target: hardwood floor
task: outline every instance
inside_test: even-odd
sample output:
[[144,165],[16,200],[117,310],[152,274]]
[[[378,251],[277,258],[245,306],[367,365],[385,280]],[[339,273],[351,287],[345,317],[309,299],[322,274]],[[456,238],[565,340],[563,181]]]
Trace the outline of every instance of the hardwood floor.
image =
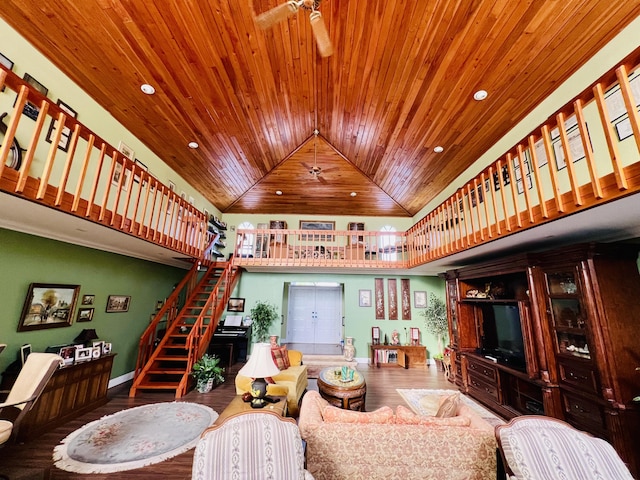
[[[34,479],[89,479],[93,480],[114,479],[147,479],[159,477],[174,480],[191,479],[193,449],[183,454],[155,465],[134,470],[110,474],[77,474],[60,470],[53,466],[52,453],[55,446],[69,434],[87,423],[124,409],[150,403],[174,401],[173,395],[168,393],[140,393],[134,398],[128,398],[128,383],[109,390],[110,401],[105,405],[45,434],[39,438],[24,444],[7,446],[0,450],[0,474],[8,475],[11,480]],[[367,385],[366,410],[370,411],[385,405],[393,407],[405,403],[395,388],[454,388],[453,384],[446,381],[443,374],[436,371],[435,366],[427,368],[403,369],[396,367],[375,368],[364,364],[359,364],[358,369],[365,377]],[[193,390],[183,397],[183,401],[207,404],[220,414],[235,395],[234,376],[242,364],[235,364],[226,382],[207,394],[200,394]],[[22,468],[38,469],[43,473],[32,477],[19,477],[15,471]],[[316,381],[310,380],[309,389],[316,389]]]

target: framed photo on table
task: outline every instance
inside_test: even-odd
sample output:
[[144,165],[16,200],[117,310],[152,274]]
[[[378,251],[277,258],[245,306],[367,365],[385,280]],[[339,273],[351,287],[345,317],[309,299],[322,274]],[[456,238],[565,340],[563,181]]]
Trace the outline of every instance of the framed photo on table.
[[377,345],[380,344],[380,328],[378,327],[372,327],[372,343],[373,345]]

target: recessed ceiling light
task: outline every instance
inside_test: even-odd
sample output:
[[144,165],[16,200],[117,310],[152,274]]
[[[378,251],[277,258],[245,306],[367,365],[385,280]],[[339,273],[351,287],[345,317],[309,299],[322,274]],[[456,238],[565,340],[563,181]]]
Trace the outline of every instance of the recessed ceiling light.
[[142,91],[142,92],[148,95],[152,95],[155,93],[155,89],[152,85],[148,84],[144,84],[140,87]]
[[440,153],[444,151],[444,148],[441,146],[435,146],[437,147],[433,147],[435,148],[433,149],[435,153]]
[[276,190],[276,195],[281,195],[284,193],[280,190]]
[[351,191],[350,196],[353,197],[357,196],[357,193],[356,192],[352,192]]
[[487,91],[483,90],[480,90],[474,93],[474,99],[477,101],[481,101],[486,99],[488,95]]
[[193,141],[191,142],[189,142],[188,147],[192,149],[196,149],[199,148],[199,144],[197,142]]

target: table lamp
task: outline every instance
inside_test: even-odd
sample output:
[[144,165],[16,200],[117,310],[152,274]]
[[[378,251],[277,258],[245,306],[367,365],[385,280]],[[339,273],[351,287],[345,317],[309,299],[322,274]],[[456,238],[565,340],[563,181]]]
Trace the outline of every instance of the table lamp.
[[74,340],[75,343],[81,343],[86,346],[90,342],[99,338],[97,334],[95,329],[83,329],[78,336]]
[[280,370],[273,360],[271,352],[271,347],[269,343],[254,343],[251,355],[245,365],[239,370],[238,374],[248,377],[253,378],[251,394],[253,398],[250,405],[254,408],[263,408],[266,404],[265,400],[267,384],[265,377],[270,377],[278,374]]

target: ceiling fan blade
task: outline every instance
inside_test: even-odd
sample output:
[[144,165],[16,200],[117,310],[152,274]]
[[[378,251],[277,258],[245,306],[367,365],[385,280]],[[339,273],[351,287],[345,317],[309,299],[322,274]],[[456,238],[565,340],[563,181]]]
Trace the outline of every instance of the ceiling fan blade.
[[298,2],[292,0],[271,9],[259,15],[255,18],[255,22],[260,28],[265,29],[269,28],[280,22],[285,20],[290,16],[297,12],[299,7]]
[[315,10],[310,14],[310,21],[313,33],[315,37],[319,52],[322,57],[327,57],[333,55],[333,47],[324,21],[322,15],[319,11]]
[[327,182],[325,178],[320,175],[319,175],[315,177],[318,181],[324,185],[327,185]]

